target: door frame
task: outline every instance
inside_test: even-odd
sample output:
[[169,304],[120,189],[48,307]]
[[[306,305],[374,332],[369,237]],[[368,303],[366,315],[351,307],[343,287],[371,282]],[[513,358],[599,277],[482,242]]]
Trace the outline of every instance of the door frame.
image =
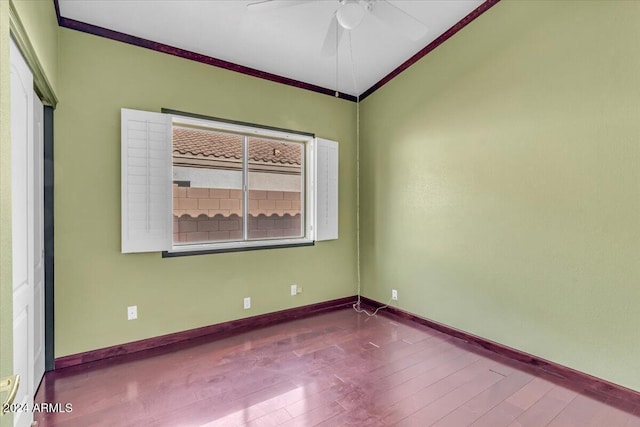
[[[53,291],[53,205],[52,201],[53,195],[53,108],[42,104],[33,87],[29,87],[29,97],[34,99],[32,107],[28,108],[30,116],[27,125],[32,133],[25,146],[28,165],[24,171],[27,175],[26,184],[29,188],[26,202],[27,228],[30,244],[34,244],[41,239],[42,246],[26,247],[30,254],[27,261],[30,276],[35,271],[36,259],[29,261],[31,255],[39,259],[41,250],[42,255],[41,280],[34,277],[28,280],[28,284],[33,287],[37,281],[42,286],[41,297],[42,305],[34,305],[36,299],[33,293],[27,311],[37,310],[41,315],[29,317],[28,323],[33,324],[29,332],[29,374],[21,382],[28,386],[29,402],[33,402],[45,373],[54,368],[54,329],[53,320],[54,316]],[[10,39],[11,85],[14,81],[13,70],[14,64],[19,69],[28,70],[29,83],[33,85],[32,73],[14,39]],[[34,359],[31,352],[38,347],[42,349],[41,359]],[[12,304],[15,304],[15,276],[10,283],[14,293]],[[13,199],[16,189],[12,186],[12,215],[16,213],[14,209]],[[35,325],[34,320],[42,315],[42,326]],[[11,144],[12,151],[17,148],[12,137]],[[13,106],[11,102],[11,122],[13,126]],[[39,368],[34,368],[35,360],[39,360]],[[35,197],[42,197],[41,202],[36,202]],[[35,127],[36,119],[40,122],[40,126]],[[12,223],[12,234],[15,230],[15,223]],[[15,348],[12,350],[15,364]],[[41,179],[32,179],[41,174]],[[39,224],[32,222],[35,217]],[[12,170],[12,180],[16,177]],[[42,332],[36,334],[34,328]],[[41,110],[36,114],[33,109]],[[37,247],[37,254],[32,252]],[[45,196],[48,201],[45,207]],[[46,226],[48,233],[44,234]],[[36,186],[43,186],[36,190]],[[16,319],[12,317],[14,324]],[[35,171],[40,168],[40,172]]]
[[44,111],[44,206],[44,300],[45,356],[45,372],[55,370],[54,325],[54,203],[54,107],[45,105]]
[[54,128],[54,112],[58,99],[33,45],[18,13],[13,2],[8,2],[7,8],[9,13],[9,36],[15,43],[22,54],[33,74],[34,89],[45,106],[44,117],[44,221],[45,274],[45,372],[53,370],[55,357],[54,346],[54,208],[53,200],[54,168],[53,146]]

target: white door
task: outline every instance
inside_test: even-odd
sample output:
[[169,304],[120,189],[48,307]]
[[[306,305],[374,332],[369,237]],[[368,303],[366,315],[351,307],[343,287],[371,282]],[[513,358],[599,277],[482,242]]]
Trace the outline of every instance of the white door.
[[[16,404],[32,406],[33,401],[34,363],[34,312],[34,285],[33,253],[34,247],[33,178],[33,78],[30,69],[12,40],[10,51],[11,75],[11,105],[12,199],[12,246],[13,268],[13,333],[14,373],[20,374],[20,385],[15,400]],[[14,413],[14,426],[31,426],[33,416],[30,411]]]
[[34,199],[33,210],[34,243],[33,247],[34,271],[34,363],[33,394],[35,395],[45,371],[45,356],[44,289],[44,106],[35,92],[33,92],[34,119],[33,184]]

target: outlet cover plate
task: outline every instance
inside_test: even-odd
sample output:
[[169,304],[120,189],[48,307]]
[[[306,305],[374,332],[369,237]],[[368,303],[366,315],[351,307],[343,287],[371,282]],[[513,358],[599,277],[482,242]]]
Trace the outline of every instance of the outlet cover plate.
[[251,309],[251,298],[249,297],[245,297],[243,302],[245,311],[246,309]]
[[127,307],[127,320],[133,320],[137,319],[137,306],[131,306]]
[[297,286],[297,284],[292,284],[291,287],[291,296],[293,296],[297,295],[298,291]]
[[396,289],[392,289],[392,300],[398,300],[398,294]]

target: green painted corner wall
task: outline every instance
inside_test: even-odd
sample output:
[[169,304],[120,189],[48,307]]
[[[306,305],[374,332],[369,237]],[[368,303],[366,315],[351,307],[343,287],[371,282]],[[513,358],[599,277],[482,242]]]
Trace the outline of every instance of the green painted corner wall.
[[361,263],[363,295],[383,302],[388,300],[392,287],[399,290],[398,306],[402,309],[640,391],[640,228],[640,23],[640,3],[624,1],[503,1],[363,102],[361,106]]
[[[59,103],[55,113],[55,314],[55,351],[57,357],[274,311],[352,295],[356,293],[356,124],[354,103],[204,65],[164,54],[61,28],[59,56]],[[120,254],[120,111],[122,107],[158,112],[163,107],[218,117],[309,132],[340,142],[339,222],[340,240],[317,243],[314,247],[267,250],[162,259],[160,253]],[[138,320],[126,321],[126,308],[138,304]],[[297,298],[289,295],[290,283],[296,283],[305,290]],[[252,310],[242,310],[242,299],[252,296]]]

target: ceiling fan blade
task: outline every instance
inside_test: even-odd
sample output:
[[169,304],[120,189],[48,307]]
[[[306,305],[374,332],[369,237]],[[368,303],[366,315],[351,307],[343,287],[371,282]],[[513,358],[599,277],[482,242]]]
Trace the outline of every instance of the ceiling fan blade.
[[312,2],[314,0],[264,0],[251,3],[247,4],[247,10],[251,12],[258,12],[272,10],[281,8],[286,7],[295,6],[303,4]]
[[377,0],[372,4],[371,13],[388,25],[394,30],[403,34],[411,40],[418,40],[425,36],[428,30],[425,24],[421,22],[403,10],[385,0]]
[[338,23],[335,13],[331,19],[330,23],[322,48],[321,52],[322,56],[333,56],[337,54],[337,47],[344,32],[343,27]]

